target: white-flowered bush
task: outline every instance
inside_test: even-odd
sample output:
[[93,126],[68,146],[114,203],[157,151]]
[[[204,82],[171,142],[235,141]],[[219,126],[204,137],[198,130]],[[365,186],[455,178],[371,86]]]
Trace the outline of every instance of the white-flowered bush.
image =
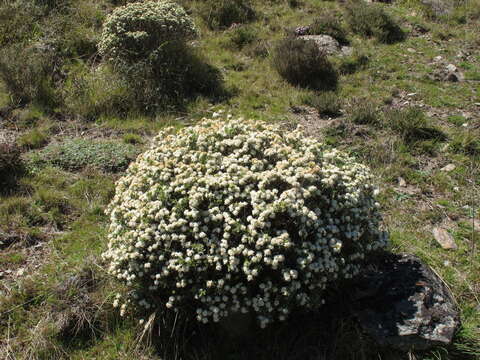
[[146,1],[132,3],[116,8],[108,17],[104,25],[99,48],[100,53],[108,60],[118,63],[134,63],[154,58],[165,49],[169,42],[181,42],[193,38],[197,35],[197,30],[193,21],[181,6],[173,2],[165,1]]
[[357,274],[368,254],[387,245],[387,236],[380,228],[379,204],[375,200],[376,193],[369,170],[342,152],[330,150],[316,140],[305,136],[301,130],[286,131],[274,126],[248,120],[205,120],[198,125],[183,129],[176,133],[164,131],[156,137],[150,150],[140,156],[117,185],[115,197],[109,208],[111,219],[108,249],[103,256],[110,262],[109,272],[132,289],[136,304],[151,310],[163,307],[175,309],[193,308],[200,322],[218,321],[232,313],[254,312],[262,326],[274,320],[284,320],[293,309],[299,307],[313,309],[322,303],[322,293],[328,284],[340,279],[351,278]]

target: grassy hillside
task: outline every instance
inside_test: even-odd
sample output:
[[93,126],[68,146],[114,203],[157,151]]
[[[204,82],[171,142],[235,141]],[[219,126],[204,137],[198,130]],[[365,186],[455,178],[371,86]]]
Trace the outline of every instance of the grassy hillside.
[[[0,358],[5,359],[338,359],[480,359],[480,52],[480,2],[456,2],[450,15],[436,16],[432,9],[414,0],[399,0],[391,4],[379,4],[403,30],[404,38],[390,42],[356,32],[343,2],[312,0],[253,0],[253,14],[239,14],[240,25],[225,25],[212,15],[211,0],[179,0],[194,20],[201,33],[194,43],[200,81],[212,81],[219,89],[201,89],[152,106],[140,105],[135,83],[125,83],[99,55],[97,47],[105,17],[125,0],[6,0],[0,6],[0,143],[3,156],[20,154],[0,189]],[[375,347],[360,330],[346,309],[338,319],[329,317],[331,307],[348,308],[348,302],[328,305],[316,318],[300,314],[283,324],[240,340],[225,335],[225,330],[164,318],[165,332],[150,335],[132,319],[122,319],[111,305],[120,286],[109,278],[99,255],[105,250],[108,219],[104,212],[114,193],[114,184],[131,161],[148,146],[150,140],[163,126],[185,127],[221,111],[237,116],[278,123],[288,129],[300,123],[307,134],[344,150],[372,168],[377,177],[386,226],[391,234],[392,251],[415,253],[431,266],[453,291],[462,315],[462,326],[452,346],[423,353],[404,354]],[[275,71],[275,45],[296,27],[312,24],[328,12],[339,20],[353,54],[328,57],[338,76],[337,84],[327,91],[291,85]],[[459,249],[445,251],[432,236],[433,228],[445,228]],[[439,78],[450,63],[465,77],[462,81],[452,82]],[[152,95],[144,91],[142,99]]]

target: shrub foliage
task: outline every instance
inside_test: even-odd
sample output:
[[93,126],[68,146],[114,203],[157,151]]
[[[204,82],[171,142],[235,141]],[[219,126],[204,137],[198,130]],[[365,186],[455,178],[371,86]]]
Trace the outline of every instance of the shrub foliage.
[[380,230],[380,218],[370,171],[339,151],[326,149],[321,143],[305,137],[299,129],[286,133],[277,127],[246,121],[205,120],[199,125],[187,128],[174,135],[165,130],[156,137],[151,149],[139,157],[117,184],[116,195],[109,207],[111,220],[108,249],[104,254],[110,273],[132,289],[132,296],[122,304],[122,313],[127,310],[129,301],[153,311],[158,308],[189,309],[196,311],[198,322],[216,321],[238,312],[255,314],[263,327],[273,320],[284,320],[294,307],[314,308],[322,304],[322,291],[329,283],[355,276],[368,253],[385,246],[386,234]]
[[2,49],[0,56],[0,78],[4,83],[12,98],[15,104],[25,104],[31,102],[53,107],[60,101],[55,89],[53,77],[55,64],[55,59],[51,51],[30,47],[25,48],[16,44]]
[[218,95],[217,91],[221,86],[221,77],[219,71],[205,62],[195,49],[189,47],[186,40],[194,38],[198,33],[192,20],[181,6],[175,3],[160,1],[142,2],[130,3],[125,6],[115,9],[105,22],[99,47],[100,52],[114,67],[125,83],[129,84],[128,89],[130,96],[129,103],[135,104],[141,111],[149,111],[181,104],[185,99],[199,94]]
[[324,12],[315,18],[314,22],[308,27],[308,33],[311,35],[328,35],[336,39],[339,43],[344,44],[348,44],[347,34],[340,21],[338,17],[335,13],[329,12]]
[[99,47],[100,53],[113,62],[121,64],[131,64],[151,58],[162,52],[167,42],[181,42],[196,36],[197,31],[193,22],[182,7],[175,3],[163,1],[147,1],[143,2],[131,3],[125,6],[116,8],[105,22]]
[[288,37],[278,43],[273,52],[273,66],[282,77],[292,84],[317,89],[328,89],[335,88],[337,83],[337,74],[334,68],[325,55],[318,47],[315,42],[291,37]]
[[386,13],[380,5],[374,4],[369,4],[363,1],[350,1],[346,7],[346,19],[352,31],[357,34],[367,37],[374,37],[379,41],[385,43],[392,43],[403,40],[404,34],[402,30],[390,15]]
[[255,19],[256,15],[255,11],[251,4],[250,0],[207,0],[203,10],[203,16],[209,27],[213,29],[226,28],[234,24],[243,24]]

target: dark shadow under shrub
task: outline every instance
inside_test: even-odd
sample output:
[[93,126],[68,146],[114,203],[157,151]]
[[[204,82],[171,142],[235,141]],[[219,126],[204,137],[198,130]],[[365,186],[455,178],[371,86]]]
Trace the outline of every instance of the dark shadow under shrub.
[[352,31],[357,34],[366,37],[374,37],[379,41],[383,43],[393,43],[401,41],[405,38],[405,34],[398,24],[393,19],[390,15],[386,13],[380,5],[372,4],[368,4],[362,1],[355,2],[351,1],[345,7],[346,22],[347,21]]
[[15,186],[17,178],[23,173],[23,166],[20,155],[21,155],[21,150],[15,143],[11,142],[4,142],[0,141],[0,194],[4,194],[6,193]]
[[273,66],[280,75],[291,84],[318,90],[331,90],[336,88],[338,80],[338,76],[336,71],[323,52],[318,47],[314,42],[290,37],[280,41],[274,49],[272,62]]
[[342,57],[337,60],[337,66],[339,73],[343,75],[352,74],[360,70],[365,69],[369,61],[369,56],[365,54],[356,51],[351,55]]
[[180,107],[187,101],[198,96],[205,96],[216,99],[227,95],[223,85],[223,79],[219,70],[208,63],[204,57],[195,49],[181,42],[177,43],[173,42],[167,44],[147,60],[132,65],[127,68],[116,68],[129,85],[129,91],[133,97],[135,103],[141,111],[149,112],[170,107]]
[[239,23],[241,24],[249,22],[256,18],[256,13],[249,0],[207,0],[202,11],[203,17],[211,29],[222,29],[227,28],[234,24]]

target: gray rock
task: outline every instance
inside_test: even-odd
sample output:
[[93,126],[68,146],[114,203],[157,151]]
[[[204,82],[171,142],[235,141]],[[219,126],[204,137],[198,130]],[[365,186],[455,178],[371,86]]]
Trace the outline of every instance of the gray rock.
[[460,323],[459,316],[452,294],[434,272],[413,255],[400,255],[388,254],[373,268],[366,272],[359,278],[357,283],[355,313],[363,330],[369,334],[380,346],[386,346],[403,351],[418,350],[425,350],[438,345],[446,345],[450,343]]
[[454,72],[458,71],[458,69],[455,65],[451,64],[449,64],[446,66],[446,70],[450,72]]
[[454,8],[453,3],[451,0],[422,0],[421,3],[429,9],[430,9],[434,16],[444,16],[450,14]]
[[340,44],[337,40],[332,37],[328,35],[306,35],[302,36],[299,36],[300,39],[314,41],[320,50],[324,52],[328,55],[333,55],[338,54],[341,50]]

